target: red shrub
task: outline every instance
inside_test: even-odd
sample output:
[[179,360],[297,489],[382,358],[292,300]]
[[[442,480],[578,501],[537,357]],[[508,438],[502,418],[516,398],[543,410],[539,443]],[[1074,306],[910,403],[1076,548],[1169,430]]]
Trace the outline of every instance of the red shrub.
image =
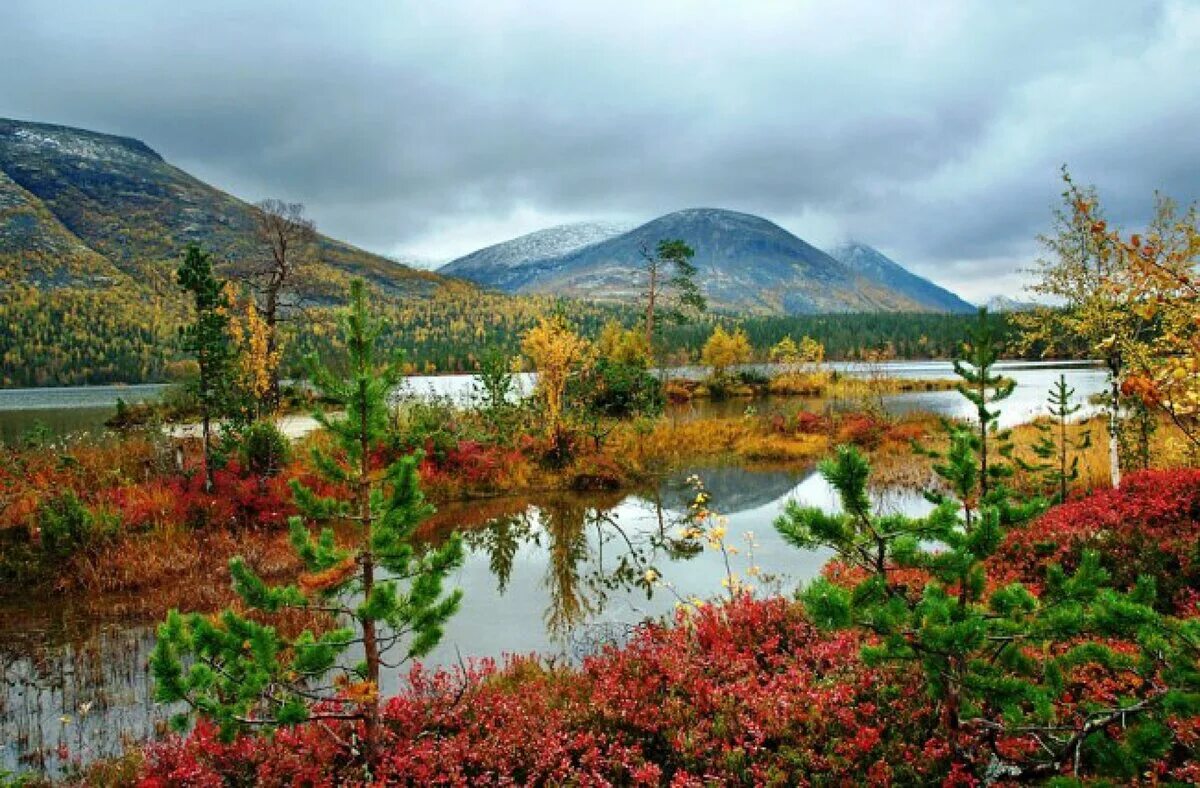
[[213,491],[205,492],[203,474],[197,472],[171,479],[168,485],[175,499],[175,521],[194,527],[225,526],[247,527],[254,526],[280,526],[295,512],[288,480],[294,473],[285,472],[267,479],[244,474],[236,462],[230,462],[227,466],[213,473]]
[[[626,647],[606,649],[576,669],[551,670],[529,660],[516,660],[503,669],[484,661],[467,676],[413,671],[411,689],[388,703],[384,712],[388,739],[376,779],[383,784],[629,784],[634,785],[805,784],[834,776],[848,783],[925,782],[947,772],[950,750],[926,744],[934,718],[919,681],[897,680],[860,664],[855,636],[818,634],[796,607],[781,599],[758,601],[745,598],[678,617],[674,626],[644,626]],[[346,755],[326,732],[311,726],[270,739],[243,739],[221,746],[206,727],[186,739],[148,747],[145,772],[148,785],[181,784],[173,775],[197,775],[185,784],[206,785],[220,778],[270,785],[295,784],[299,774],[312,785],[343,784],[361,775],[345,768]]]
[[843,444],[852,444],[864,448],[873,448],[879,445],[886,429],[886,424],[869,414],[856,413],[843,416],[838,423],[836,433],[836,442]]
[[990,561],[989,572],[997,582],[1021,581],[1037,588],[1044,580],[1047,566],[1056,563],[1073,570],[1085,549],[1098,550],[1118,587],[1129,587],[1142,574],[1152,575],[1159,585],[1160,599],[1180,607],[1188,603],[1187,591],[1200,586],[1200,469],[1168,471],[1146,471],[1129,474],[1118,489],[1100,491],[1084,499],[1057,506],[1027,526],[1010,532],[1002,548]]
[[886,431],[886,436],[888,440],[907,446],[916,440],[920,440],[926,437],[927,433],[925,426],[919,423],[911,422],[899,422],[888,427]]
[[795,418],[795,428],[797,432],[804,434],[824,434],[831,431],[831,424],[828,418],[820,414],[809,411],[800,411]]
[[444,452],[441,457],[431,452],[426,454],[420,466],[421,481],[429,486],[444,485],[454,483],[470,487],[487,489],[499,486],[503,480],[507,469],[520,460],[519,452],[499,446],[472,441],[460,441]]

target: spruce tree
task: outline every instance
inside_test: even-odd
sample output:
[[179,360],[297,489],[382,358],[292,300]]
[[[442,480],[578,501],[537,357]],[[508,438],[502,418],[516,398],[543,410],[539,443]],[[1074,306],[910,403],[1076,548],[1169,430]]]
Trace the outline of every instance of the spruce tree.
[[194,354],[198,368],[195,391],[201,415],[204,487],[207,492],[213,490],[211,430],[213,419],[220,415],[230,394],[231,375],[234,356],[230,334],[230,305],[224,285],[214,274],[210,255],[194,243],[187,247],[177,273],[178,282],[193,298],[195,313],[193,322],[181,328],[184,349]]
[[994,372],[1002,347],[998,333],[985,307],[979,309],[978,322],[967,330],[968,340],[962,348],[962,355],[953,362],[954,371],[962,380],[956,388],[975,408],[975,428],[978,437],[973,448],[978,455],[980,468],[979,481],[980,498],[985,499],[991,489],[1012,473],[1012,467],[1001,459],[1011,457],[1012,447],[1009,431],[999,430],[999,410],[994,406],[1010,396],[1015,388],[1015,382]]
[[1065,375],[1061,375],[1053,385],[1047,400],[1051,422],[1039,422],[1034,425],[1041,435],[1038,440],[1031,448],[1040,461],[1036,462],[1020,462],[1023,469],[1042,475],[1057,502],[1065,502],[1071,484],[1079,479],[1079,456],[1081,452],[1091,447],[1090,431],[1083,431],[1072,438],[1069,431],[1070,417],[1081,410],[1082,405],[1071,401],[1076,390],[1067,384]]
[[[315,414],[334,441],[332,450],[313,448],[312,464],[334,494],[323,496],[297,481],[292,484],[299,515],[290,519],[291,542],[307,570],[295,585],[268,586],[241,558],[230,564],[235,588],[247,608],[260,614],[252,618],[230,608],[215,618],[171,612],[161,628],[151,662],[159,701],[179,702],[219,723],[226,736],[253,727],[271,727],[327,718],[362,722],[361,756],[369,766],[377,757],[379,744],[379,682],[382,668],[396,669],[407,660],[427,654],[440,640],[444,624],[459,606],[461,591],[443,592],[444,579],[464,558],[460,539],[456,534],[440,547],[420,550],[412,543],[415,529],[432,511],[419,489],[416,455],[384,465],[378,460],[387,428],[389,395],[402,378],[397,361],[377,356],[377,341],[385,325],[368,315],[362,283],[354,282],[350,307],[342,319],[349,372],[343,379],[310,358],[314,383],[324,398],[345,408],[342,415]],[[274,627],[260,623],[261,617],[287,609],[333,614],[340,627],[320,633],[307,629],[294,638],[285,638]],[[352,526],[353,535],[340,543],[329,523],[337,520]],[[351,649],[362,653],[360,664],[346,665]],[[309,532],[311,523],[325,523],[318,536]]]
[[[1154,752],[1163,752],[1174,743],[1166,720],[1200,714],[1200,673],[1195,662],[1200,651],[1200,624],[1194,619],[1176,620],[1154,610],[1154,581],[1145,578],[1124,594],[1107,587],[1109,577],[1095,553],[1087,552],[1073,575],[1051,566],[1040,596],[1018,583],[989,589],[984,563],[1001,545],[1007,527],[995,501],[984,504],[970,526],[961,515],[961,502],[948,498],[924,518],[872,514],[867,489],[870,465],[855,447],[840,447],[835,458],[822,463],[819,470],[839,494],[843,509],[837,515],[792,503],[774,525],[785,541],[801,549],[829,548],[864,578],[849,587],[821,578],[802,590],[801,597],[815,625],[831,629],[859,628],[870,636],[862,652],[867,663],[897,667],[920,665],[932,700],[941,708],[939,736],[951,747],[954,763],[986,781],[1047,779],[1085,764],[1100,776],[1137,775]],[[1064,703],[1069,675],[1085,669],[1093,682],[1133,675],[1142,691],[1072,708]],[[948,463],[965,472],[976,463],[968,434],[958,433]],[[1003,747],[1004,740],[1023,737],[1039,745],[1025,749]]]

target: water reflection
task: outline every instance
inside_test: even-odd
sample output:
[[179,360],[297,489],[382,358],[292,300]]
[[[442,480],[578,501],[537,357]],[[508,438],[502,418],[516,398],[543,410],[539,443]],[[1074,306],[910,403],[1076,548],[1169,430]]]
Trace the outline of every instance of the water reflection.
[[[460,612],[448,625],[445,639],[431,657],[434,662],[453,663],[458,654],[497,657],[505,653],[537,652],[574,658],[580,641],[593,641],[592,631],[621,630],[621,625],[671,613],[679,597],[710,597],[720,594],[725,571],[722,557],[692,539],[683,539],[680,526],[691,494],[683,473],[668,478],[654,490],[618,498],[572,495],[508,501],[509,511],[493,516],[488,525],[467,534],[468,556],[456,579],[466,592]],[[752,561],[787,588],[815,576],[829,555],[821,551],[802,553],[784,544],[771,524],[791,499],[833,511],[839,507],[836,494],[817,473],[783,471],[760,472],[731,467],[700,470],[717,510],[728,517],[727,542],[741,548],[752,538],[758,545]],[[918,492],[893,489],[876,494],[879,510],[921,515],[932,507]],[[751,559],[745,553],[735,558],[735,570],[744,575]],[[660,582],[647,581],[647,570],[653,570]]]
[[[679,525],[691,493],[681,473],[646,491],[631,495],[554,493],[530,498],[504,498],[446,507],[423,529],[422,537],[435,541],[456,528],[464,530],[469,555],[452,581],[465,591],[461,612],[449,623],[444,640],[426,662],[433,665],[454,665],[465,659],[535,652],[570,660],[623,633],[642,620],[670,613],[679,597],[720,595],[725,570],[720,554],[680,535]],[[153,629],[146,624],[108,625],[71,617],[69,611],[23,608],[0,609],[0,743],[0,770],[24,767],[59,773],[65,762],[120,753],[124,739],[139,740],[154,735],[168,715],[153,702],[146,661],[153,646]],[[778,575],[785,589],[816,574],[828,556],[822,552],[802,553],[783,544],[770,525],[790,499],[835,511],[837,498],[822,478],[810,472],[753,472],[730,467],[701,470],[716,509],[728,517],[727,542],[737,545],[752,533],[760,546],[752,560],[767,574]],[[929,506],[918,494],[894,492],[878,497],[879,507],[921,515]],[[383,679],[384,692],[398,691],[402,677],[394,672]],[[662,580],[650,581],[649,568]],[[745,576],[746,564],[733,568]]]

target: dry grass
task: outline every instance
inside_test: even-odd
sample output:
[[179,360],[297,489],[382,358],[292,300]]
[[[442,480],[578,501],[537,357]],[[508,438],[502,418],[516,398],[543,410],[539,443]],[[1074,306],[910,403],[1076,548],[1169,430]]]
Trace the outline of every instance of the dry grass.
[[[940,391],[954,389],[956,381],[948,379],[917,379],[890,377],[870,377],[822,372],[785,372],[771,378],[766,384],[731,382],[721,388],[721,394],[727,398],[751,398],[764,395],[837,398],[842,399],[879,397],[888,394],[922,391]],[[667,382],[665,392],[668,400],[676,402],[712,397],[711,388],[703,381],[672,379]]]
[[826,435],[805,434],[789,435],[767,434],[769,435],[748,435],[738,440],[735,446],[735,453],[740,457],[751,461],[762,462],[810,463],[828,454],[831,449],[831,439]]
[[110,547],[86,556],[77,556],[71,563],[71,571],[61,573],[56,587],[59,591],[83,598],[91,608],[111,616],[156,617],[173,608],[191,611],[208,611],[225,607],[235,601],[228,568],[229,559],[241,555],[253,569],[269,580],[291,580],[299,573],[301,567],[284,530],[242,530],[206,529],[197,531],[155,532],[126,538]]
[[648,429],[630,424],[620,424],[610,437],[605,448],[606,452],[627,467],[641,471],[651,471],[678,464],[683,461],[731,454],[738,441],[747,435],[754,423],[750,420],[735,418],[703,418],[682,422],[661,419]]
[[[1085,430],[1091,434],[1091,446],[1079,454],[1080,477],[1073,487],[1087,491],[1108,488],[1110,484],[1109,433],[1107,416],[1095,416],[1087,420],[1069,425],[1068,433],[1073,440],[1077,440]],[[1149,443],[1150,467],[1160,469],[1191,467],[1195,464],[1188,452],[1188,445],[1174,426],[1164,418],[1159,421],[1158,428],[1151,434]],[[1029,462],[1038,460],[1031,448],[1041,435],[1034,421],[1012,429],[1012,438],[1016,448],[1014,455]],[[1031,480],[1019,478],[1016,486],[1020,489],[1028,489],[1031,485]]]

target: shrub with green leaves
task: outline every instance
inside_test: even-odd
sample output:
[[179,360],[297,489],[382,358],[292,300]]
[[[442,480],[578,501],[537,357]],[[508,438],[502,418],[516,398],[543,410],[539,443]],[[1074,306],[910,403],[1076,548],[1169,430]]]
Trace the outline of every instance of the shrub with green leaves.
[[239,454],[244,468],[254,475],[263,478],[273,476],[280,472],[290,459],[291,447],[287,437],[270,421],[256,421],[247,427],[243,432],[240,439]]
[[62,559],[69,557],[79,551],[93,549],[113,539],[120,530],[120,518],[113,513],[91,509],[70,489],[60,495],[46,501],[39,507],[38,516],[42,549],[49,558]]
[[473,397],[482,409],[489,412],[494,412],[511,406],[511,398],[514,391],[515,381],[513,370],[513,360],[499,348],[494,347],[489,349],[479,358],[479,365],[473,389]]

